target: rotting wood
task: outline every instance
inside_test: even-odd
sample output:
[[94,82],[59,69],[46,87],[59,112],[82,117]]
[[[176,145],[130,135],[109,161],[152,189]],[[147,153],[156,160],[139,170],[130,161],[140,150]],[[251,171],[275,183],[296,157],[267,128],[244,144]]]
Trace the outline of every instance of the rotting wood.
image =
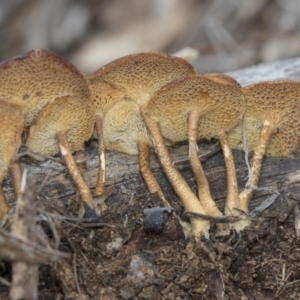
[[[138,157],[108,151],[107,158],[106,186],[114,185],[114,191],[107,201],[108,206],[113,204],[129,203],[134,200],[143,201],[144,195],[148,193],[139,171]],[[28,170],[29,177],[34,177],[39,187],[49,172],[53,168],[52,174],[42,190],[42,195],[50,199],[58,198],[63,202],[67,203],[69,199],[75,197],[76,188],[64,166],[52,161],[46,161],[38,163],[27,158],[23,164]],[[269,157],[265,158],[259,186],[276,188],[283,195],[287,192],[298,193],[300,185],[300,181],[294,179],[300,171],[300,153],[298,149],[293,158],[287,159],[273,158]],[[232,76],[244,86],[261,80],[288,79],[300,80],[300,58],[264,65],[260,65],[229,73]],[[226,175],[224,162],[221,152],[207,159],[202,163],[211,187],[212,196],[222,210],[226,197]],[[151,167],[167,198],[175,209],[180,211],[182,206],[167,181],[160,165],[154,154],[151,154]],[[84,175],[89,185],[93,190],[96,184],[98,171],[97,142],[91,142],[86,151],[89,158],[87,162],[87,170]],[[233,151],[234,159],[236,165],[239,187],[241,191],[246,182],[247,168],[244,159],[244,154],[240,151]],[[174,161],[180,161],[188,158],[188,148],[185,144],[170,150]],[[178,165],[179,170],[195,191],[194,177],[188,162]],[[260,191],[255,193],[254,199],[250,204],[250,210],[267,196],[267,191]],[[13,192],[10,179],[4,181],[4,189],[10,204],[12,204]],[[213,145],[206,142],[199,144],[200,149],[199,153],[204,153]],[[280,202],[280,197],[271,208],[276,208]],[[146,202],[145,207],[151,206],[150,202]]]

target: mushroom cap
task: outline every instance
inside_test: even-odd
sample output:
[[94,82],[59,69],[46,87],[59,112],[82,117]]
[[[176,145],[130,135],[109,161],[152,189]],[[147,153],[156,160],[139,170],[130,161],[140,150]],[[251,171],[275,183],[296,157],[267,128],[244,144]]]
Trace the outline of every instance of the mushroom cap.
[[7,172],[10,161],[14,154],[16,150],[21,144],[21,136],[25,121],[23,113],[21,107],[15,104],[5,102],[0,100],[0,129],[1,133],[0,154],[0,180],[4,180],[3,179]]
[[200,74],[193,74],[174,81],[168,84],[156,92],[151,100],[142,107],[143,113],[159,122],[162,134],[165,138],[172,142],[176,142],[186,140],[188,136],[188,126],[187,122],[189,112],[196,111],[200,114],[198,138],[212,138],[228,131],[236,125],[240,119],[245,109],[245,105],[243,95],[238,85],[234,84],[228,84],[228,79],[225,83],[220,83],[218,78],[209,78]]
[[89,93],[85,77],[71,64],[58,55],[48,51],[40,49],[35,49],[19,56],[14,57],[0,64],[0,99],[20,105],[23,109],[26,117],[26,125],[31,125],[38,113],[47,103],[51,102],[57,98],[68,95],[87,98]]
[[[140,103],[150,98],[154,92],[166,84],[177,78],[184,76],[187,74],[194,74],[195,72],[194,68],[184,59],[165,54],[157,53],[139,53],[120,58],[102,67],[88,78],[90,88],[93,96],[92,99],[96,106],[101,105],[101,110],[104,112],[108,102],[115,101],[113,97],[106,98],[102,92],[101,83],[97,92],[96,85],[103,81],[111,86],[111,89],[116,89],[123,92],[124,96]],[[106,99],[103,101],[105,105],[102,104],[102,101],[97,101],[94,96],[101,93],[101,99]]]
[[[278,80],[276,81],[262,82],[250,85],[242,89],[244,94],[247,107],[244,117],[244,126],[246,134],[247,144],[248,150],[251,151],[255,149],[259,143],[261,129],[265,120],[273,126],[274,130],[270,143],[267,149],[267,155],[287,157],[299,147],[300,143],[300,121],[299,117],[300,107],[300,82],[288,80]],[[237,148],[242,144],[242,127],[240,123],[229,135],[228,139],[230,147]]]
[[113,150],[133,155],[138,155],[137,141],[142,140],[146,142],[150,146],[152,146],[151,140],[148,132],[141,116],[139,107],[135,101],[129,100],[123,100],[116,103],[105,115],[103,119],[103,134],[105,143],[105,147],[110,150]]
[[91,103],[89,103],[87,99],[73,96],[66,96],[57,99],[44,107],[37,117],[34,123],[30,128],[26,144],[29,147],[34,151],[46,155],[53,155],[59,152],[59,149],[56,137],[56,133],[59,131],[66,131],[68,141],[72,152],[84,149],[84,142],[88,140],[91,136],[93,131],[95,118],[93,107]]
[[224,84],[234,85],[239,88],[241,88],[241,87],[240,83],[233,78],[225,74],[219,73],[205,73],[201,74],[200,75],[204,77],[212,80],[219,83]]

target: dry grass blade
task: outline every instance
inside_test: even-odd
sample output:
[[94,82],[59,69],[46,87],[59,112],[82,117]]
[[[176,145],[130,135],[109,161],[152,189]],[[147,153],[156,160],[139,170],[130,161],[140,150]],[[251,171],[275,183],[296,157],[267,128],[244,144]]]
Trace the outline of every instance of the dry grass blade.
[[[212,149],[198,156],[201,162],[204,161],[209,158],[213,156],[221,150],[219,143],[216,143],[212,148]],[[182,164],[186,164],[190,162],[191,161],[187,158],[188,159],[183,159],[174,161],[174,163],[177,167],[178,166]]]

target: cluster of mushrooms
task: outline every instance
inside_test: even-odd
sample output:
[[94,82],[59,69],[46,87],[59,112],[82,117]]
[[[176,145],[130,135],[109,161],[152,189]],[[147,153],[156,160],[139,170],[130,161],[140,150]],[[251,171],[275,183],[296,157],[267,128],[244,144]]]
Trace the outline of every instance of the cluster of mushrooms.
[[[227,175],[227,196],[224,215],[238,217],[236,222],[229,225],[231,229],[242,230],[250,222],[242,216],[247,215],[249,202],[258,183],[264,155],[269,155],[286,157],[296,150],[300,142],[300,82],[287,80],[258,83],[242,88],[236,80],[223,74],[198,74],[186,60],[169,55],[157,53],[142,53],[130,55],[116,60],[104,66],[90,76],[85,76],[72,65],[57,55],[46,50],[36,49],[17,57],[12,58],[0,64],[0,121],[1,135],[0,158],[0,177],[1,183],[10,170],[16,192],[20,184],[20,170],[14,166],[14,155],[22,143],[34,152],[48,157],[60,152],[81,196],[81,201],[79,213],[80,217],[100,214],[104,207],[96,207],[93,198],[102,194],[105,186],[105,149],[113,150],[139,156],[140,170],[150,192],[157,193],[165,207],[171,207],[151,171],[149,159],[151,149],[155,150],[164,171],[174,190],[181,200],[185,210],[203,215],[218,217],[224,216],[211,197],[209,185],[198,156],[197,140],[217,138],[220,143],[225,162]],[[72,155],[74,151],[84,150],[84,145],[96,131],[99,147],[99,169],[97,182],[93,196],[88,185],[81,174]],[[189,158],[198,188],[198,195],[194,194],[173,163],[167,147],[177,142],[187,140],[189,143]],[[234,162],[231,149],[243,147],[246,140],[248,151],[254,151],[249,180],[243,191],[239,193]],[[195,237],[209,236],[209,219],[191,217],[192,230]],[[7,213],[8,207],[2,188],[0,188],[0,219]]]

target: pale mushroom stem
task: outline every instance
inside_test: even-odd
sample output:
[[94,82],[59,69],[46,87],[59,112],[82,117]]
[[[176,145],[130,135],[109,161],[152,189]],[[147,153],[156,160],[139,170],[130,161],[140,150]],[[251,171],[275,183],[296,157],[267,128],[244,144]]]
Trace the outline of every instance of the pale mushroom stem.
[[201,203],[205,211],[208,215],[215,216],[221,216],[222,214],[213,200],[211,196],[209,184],[207,178],[205,174],[198,156],[198,149],[197,142],[198,138],[199,122],[200,114],[195,111],[191,111],[188,115],[188,125],[189,147],[189,153],[190,163],[197,183],[198,191],[198,195]]
[[[103,136],[102,123],[102,118],[98,115],[96,115],[95,120],[95,128],[97,133],[98,141],[99,166],[97,182],[96,183],[95,191],[94,192],[95,196],[100,196],[103,194],[105,186],[105,170],[106,164],[105,157],[106,159],[105,148],[105,144]],[[104,201],[99,204],[99,207],[102,214],[107,208],[107,207]]]
[[0,184],[1,182],[0,189],[0,220],[2,220],[4,216],[7,212],[8,210],[8,206],[7,202],[3,189],[2,185],[3,181],[5,178],[7,173],[7,169],[6,168],[7,164],[5,163],[2,165],[0,165]]
[[9,169],[9,171],[11,178],[13,186],[14,193],[15,199],[18,199],[20,194],[21,189],[22,175],[22,171],[21,166],[19,160],[15,160],[13,159],[10,164]]
[[269,121],[265,121],[261,132],[259,144],[255,150],[253,157],[251,172],[250,177],[249,188],[246,187],[239,195],[239,208],[244,211],[248,213],[248,206],[251,199],[254,193],[254,189],[250,186],[257,186],[260,177],[262,162],[273,133],[274,132],[274,128]]
[[90,208],[94,209],[94,205],[92,196],[90,192],[90,190],[87,184],[80,173],[77,167],[74,159],[71,152],[67,138],[66,132],[64,131],[58,131],[56,134],[57,139],[59,148],[71,176],[75,182],[77,186],[82,199],[80,207],[79,214],[81,217],[85,214],[84,201]]
[[96,115],[95,122],[95,128],[97,133],[98,139],[98,143],[99,163],[99,168],[97,181],[95,189],[95,195],[97,196],[101,195],[104,191],[105,183],[105,164],[106,166],[105,157],[105,145],[103,137],[102,123],[102,119],[100,116]]
[[[157,121],[154,120],[143,114],[144,120],[146,124],[151,136],[153,140],[154,146],[163,168],[170,182],[176,193],[182,201],[184,208],[188,211],[196,212],[202,214],[206,214],[206,213],[202,205],[183,178],[174,166],[167,148],[166,147]],[[197,239],[203,235],[208,238],[209,236],[209,221],[193,218],[191,218],[193,233]]]
[[[7,212],[8,210],[8,206],[6,198],[3,190],[2,185],[1,185],[0,190],[0,220],[2,220],[4,216]],[[2,177],[0,180],[1,183],[2,184],[4,178],[5,177],[1,176]]]
[[239,196],[237,179],[236,175],[236,171],[233,157],[232,152],[228,144],[227,137],[225,133],[223,133],[219,135],[219,139],[223,154],[226,168],[227,184],[227,197],[225,207],[225,215],[234,215],[235,213],[235,209],[240,207],[239,206]]
[[138,142],[137,140],[137,144],[139,155],[139,162],[140,170],[148,188],[151,194],[152,193],[157,193],[158,195],[161,199],[163,203],[164,207],[171,207],[169,203],[165,198],[163,193],[150,168],[150,148],[146,141],[139,140]]

